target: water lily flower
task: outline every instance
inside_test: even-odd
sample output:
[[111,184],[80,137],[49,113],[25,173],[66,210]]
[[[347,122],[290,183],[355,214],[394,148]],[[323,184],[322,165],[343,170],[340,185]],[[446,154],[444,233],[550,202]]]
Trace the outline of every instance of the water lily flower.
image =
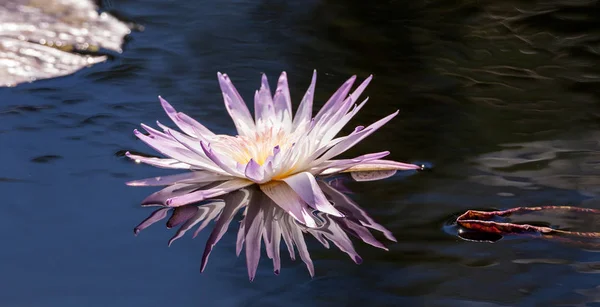
[[[397,115],[397,111],[366,127],[358,126],[347,136],[337,136],[342,129],[366,103],[368,98],[357,104],[358,99],[371,80],[371,75],[350,94],[356,76],[350,77],[313,117],[313,102],[316,80],[315,70],[311,83],[293,117],[286,72],[281,73],[273,96],[267,78],[263,75],[260,89],[254,93],[254,118],[227,75],[217,73],[226,108],[234,122],[237,132],[235,136],[216,134],[184,113],[178,112],[165,100],[159,96],[162,106],[170,118],[181,131],[175,130],[157,122],[162,131],[141,124],[147,134],[134,130],[135,136],[168,158],[147,157],[126,152],[127,156],[136,161],[163,168],[190,170],[186,173],[131,181],[128,186],[168,186],[162,190],[151,195],[143,201],[143,205],[157,205],[176,208],[200,202],[213,200],[244,188],[257,189],[265,196],[262,202],[272,202],[278,206],[278,211],[284,212],[308,229],[319,227],[319,217],[313,213],[318,211],[328,217],[343,218],[347,216],[339,205],[334,204],[328,199],[318,178],[348,172],[356,181],[364,181],[388,178],[400,170],[417,170],[420,166],[383,159],[389,151],[365,154],[354,158],[334,159],[377,130]],[[261,234],[261,227],[252,230]],[[224,219],[222,213],[217,223]],[[155,213],[159,216],[167,213]]]

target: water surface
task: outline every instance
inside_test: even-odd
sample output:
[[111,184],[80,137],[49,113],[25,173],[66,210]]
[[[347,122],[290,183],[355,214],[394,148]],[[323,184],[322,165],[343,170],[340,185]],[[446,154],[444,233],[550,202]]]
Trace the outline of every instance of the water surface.
[[[598,252],[558,243],[528,238],[503,239],[493,244],[462,241],[447,226],[448,221],[467,210],[546,205],[573,205],[599,209],[600,160],[598,154],[600,104],[598,94],[600,29],[597,8],[586,1],[551,1],[535,6],[517,1],[430,1],[423,5],[408,1],[384,1],[374,5],[364,1],[201,1],[105,0],[102,9],[145,26],[144,32],[133,32],[121,55],[70,76],[0,89],[0,191],[4,198],[0,227],[4,246],[0,252],[0,302],[6,306],[333,306],[508,306],[593,305],[598,299]],[[131,133],[140,123],[169,122],[156,99],[160,95],[216,132],[235,132],[223,106],[215,72],[228,72],[244,98],[252,98],[262,71],[274,80],[283,69],[288,73],[294,102],[302,97],[313,69],[318,69],[317,102],[322,103],[349,75],[376,76],[367,92],[371,100],[349,126],[370,123],[400,108],[398,117],[347,154],[391,150],[391,159],[432,164],[433,170],[380,182],[350,184],[354,199],[380,223],[391,229],[399,240],[386,252],[358,243],[356,247],[365,261],[357,266],[339,250],[327,250],[314,240],[308,239],[317,275],[311,280],[302,263],[282,257],[282,274],[274,277],[270,263],[263,256],[255,282],[248,282],[244,258],[235,258],[235,232],[231,231],[220,241],[204,274],[197,271],[208,231],[193,240],[187,236],[167,248],[166,242],[173,233],[155,225],[134,238],[131,229],[151,212],[137,205],[153,189],[127,188],[124,181],[167,174],[165,170],[130,163],[118,153],[124,149],[153,153]]]

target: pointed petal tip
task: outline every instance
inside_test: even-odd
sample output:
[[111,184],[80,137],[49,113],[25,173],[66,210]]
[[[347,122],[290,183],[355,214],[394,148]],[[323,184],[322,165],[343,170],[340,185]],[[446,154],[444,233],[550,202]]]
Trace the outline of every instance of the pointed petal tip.
[[169,102],[160,96],[159,95],[159,100],[164,110],[168,113],[175,113],[176,111]]
[[227,83],[229,80],[228,75],[225,73],[217,72],[217,78],[221,86],[222,90],[223,89],[222,86],[225,85],[221,82],[223,82]]
[[137,181],[129,181],[124,183],[126,184],[124,185],[131,186],[138,186],[138,185]]
[[171,246],[177,239],[178,238],[174,237],[170,239],[169,239],[168,243],[168,247],[172,247]]
[[133,232],[136,237],[140,232],[142,230],[140,229],[136,227],[136,228],[133,229]]
[[356,264],[362,264],[363,260],[359,255],[355,255],[353,259]]
[[[176,207],[175,203],[176,201],[176,197],[172,197],[174,198],[170,198],[165,201],[165,205],[168,207]],[[167,224],[167,228],[170,229],[170,228]]]
[[278,270],[274,270],[274,274],[278,276],[280,273],[280,271]]

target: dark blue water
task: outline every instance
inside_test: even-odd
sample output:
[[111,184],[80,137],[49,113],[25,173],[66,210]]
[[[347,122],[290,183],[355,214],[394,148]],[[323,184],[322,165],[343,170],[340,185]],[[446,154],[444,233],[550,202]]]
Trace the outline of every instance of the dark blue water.
[[[254,1],[215,1],[110,0],[102,8],[146,28],[132,34],[121,55],[70,76],[0,89],[0,193],[3,197],[0,219],[0,306],[360,306],[539,306],[564,305],[593,306],[600,301],[597,277],[600,253],[575,246],[530,238],[503,239],[493,244],[462,241],[445,225],[467,209],[546,205],[571,205],[600,209],[599,98],[599,12],[594,4],[582,1],[551,1],[544,3],[430,1],[423,5],[407,1]],[[284,69],[288,74],[294,102],[302,97],[314,68],[318,70],[317,101],[321,103],[350,75],[376,76],[367,92],[371,100],[350,126],[369,123],[398,109],[402,111],[396,119],[347,154],[390,150],[394,160],[431,163],[434,170],[380,182],[351,184],[355,200],[399,238],[388,253],[359,243],[356,247],[365,261],[358,266],[336,249],[327,250],[315,241],[308,240],[317,275],[311,279],[302,263],[283,256],[281,276],[274,276],[270,262],[263,256],[255,282],[249,283],[244,259],[235,257],[235,231],[230,231],[216,247],[206,272],[199,274],[199,264],[208,231],[193,240],[188,235],[167,248],[166,243],[173,232],[156,225],[135,237],[131,229],[151,212],[138,204],[152,189],[125,187],[124,181],[167,174],[165,170],[130,163],[118,153],[125,149],[153,153],[131,133],[140,123],[169,122],[157,100],[158,94],[214,131],[233,134],[234,129],[223,106],[216,76],[217,71],[227,72],[248,102],[258,85],[261,71],[274,78]]]

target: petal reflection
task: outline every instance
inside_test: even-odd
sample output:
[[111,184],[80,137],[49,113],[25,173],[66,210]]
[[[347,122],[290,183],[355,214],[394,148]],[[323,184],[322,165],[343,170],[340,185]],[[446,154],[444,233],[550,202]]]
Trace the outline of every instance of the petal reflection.
[[[212,221],[215,221],[215,225],[207,240],[201,262],[201,271],[205,270],[211,251],[228,229],[229,225],[241,209],[244,209],[237,236],[236,252],[238,256],[244,249],[250,281],[255,278],[261,255],[263,244],[268,258],[272,260],[274,273],[279,275],[281,268],[281,240],[286,244],[291,259],[295,260],[296,250],[311,276],[315,275],[314,266],[305,239],[305,234],[310,234],[328,249],[331,243],[350,256],[355,263],[359,264],[363,261],[355,249],[350,236],[357,238],[366,243],[381,249],[388,250],[385,246],[371,234],[369,228],[380,231],[390,240],[395,241],[390,231],[375,222],[347,196],[326,182],[317,181],[318,186],[323,190],[325,196],[335,208],[345,215],[341,217],[315,211],[310,214],[315,222],[313,228],[302,224],[256,186],[252,186],[228,193],[219,199],[214,199],[198,205],[186,205],[174,208],[165,206],[155,211],[135,229],[136,233],[165,218],[169,211],[173,211],[167,222],[167,228],[181,226],[169,241],[169,245],[196,226],[194,237]],[[154,197],[163,199],[173,193],[183,195],[190,190],[188,186],[177,187],[171,186],[159,192],[164,197]]]

